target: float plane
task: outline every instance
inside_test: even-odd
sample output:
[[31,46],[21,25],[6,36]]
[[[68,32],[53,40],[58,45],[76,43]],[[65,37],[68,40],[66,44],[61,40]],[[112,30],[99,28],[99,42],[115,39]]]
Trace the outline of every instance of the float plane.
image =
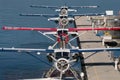
[[[101,30],[108,31],[112,30],[115,31],[119,31],[120,29],[120,27],[94,27],[96,28],[91,27],[87,27],[83,28],[85,27],[81,28],[83,27],[79,28],[66,28],[68,29],[60,28],[42,28],[36,27],[38,28],[24,27],[13,27],[5,26],[1,29],[6,30],[26,30],[33,31],[37,31],[41,34],[45,36],[51,40],[57,43],[54,44],[55,47],[57,44],[61,44],[58,46],[61,48],[65,48],[67,43],[71,49],[73,47],[70,42],[74,40],[78,37],[80,37],[84,32],[80,34],[76,33],[79,31],[92,31],[96,30],[101,31]],[[77,35],[71,39],[70,38],[69,36],[72,35]],[[54,35],[52,36],[56,37],[56,40],[49,36],[50,35]]]
[[[91,16],[96,15],[94,16],[101,15],[106,15],[103,13],[93,13],[79,14],[68,14],[68,12],[74,12],[72,11],[76,12],[77,10],[71,8],[78,8],[76,9],[83,8],[96,8],[99,6],[69,6],[71,7],[67,6],[62,6],[60,7],[56,6],[52,6],[38,5],[31,5],[31,7],[44,8],[51,8],[56,10],[54,11],[58,11],[60,13],[56,15],[57,14],[23,14],[23,13],[19,15],[22,16],[41,16],[46,17],[48,18],[48,22],[49,21],[54,21],[59,24],[62,28],[66,28],[65,27],[69,25],[67,24],[74,22],[74,16]],[[49,18],[47,17],[52,17],[53,18]],[[57,8],[59,8],[59,9],[55,9]]]

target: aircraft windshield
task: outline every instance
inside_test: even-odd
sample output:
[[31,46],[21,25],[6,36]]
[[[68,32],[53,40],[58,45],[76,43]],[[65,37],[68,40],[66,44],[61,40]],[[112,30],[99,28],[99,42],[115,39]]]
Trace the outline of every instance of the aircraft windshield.
[[62,57],[63,58],[64,58],[68,59],[69,57],[69,53],[67,52],[57,52],[56,55],[57,60],[58,59]]
[[60,18],[67,18],[67,16],[60,16]]
[[68,34],[68,31],[64,30],[59,30],[58,32],[58,36],[59,35],[63,33]]

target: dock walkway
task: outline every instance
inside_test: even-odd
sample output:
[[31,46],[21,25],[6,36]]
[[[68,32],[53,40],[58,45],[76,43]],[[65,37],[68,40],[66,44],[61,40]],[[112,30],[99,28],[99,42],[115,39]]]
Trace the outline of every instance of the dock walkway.
[[[86,73],[87,73],[88,80],[120,80],[120,72],[114,69],[114,63],[112,59],[111,58],[110,52],[105,52],[106,51],[102,52],[98,52],[96,53],[92,52],[86,53],[83,54],[84,58],[85,65],[86,69]],[[103,46],[101,41],[102,41],[100,37],[97,37],[93,31],[85,31],[87,32],[80,31],[79,34],[83,34],[79,37],[80,41],[81,48],[104,48],[104,46]],[[89,25],[92,23],[88,22],[88,17],[84,16],[83,17],[79,17],[79,19],[76,19],[76,26],[79,27],[90,27]]]

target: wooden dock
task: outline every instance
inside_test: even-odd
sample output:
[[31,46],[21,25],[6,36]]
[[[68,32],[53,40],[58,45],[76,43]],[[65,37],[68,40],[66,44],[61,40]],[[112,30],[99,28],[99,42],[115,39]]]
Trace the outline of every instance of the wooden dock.
[[[112,58],[111,60],[111,56],[110,52],[105,52],[105,51],[103,52],[97,52],[97,53],[95,52],[83,53],[84,58],[84,62],[86,70],[86,72],[88,80],[120,80],[120,73],[117,69],[116,71],[114,67],[114,62]],[[81,48],[85,49],[83,48],[104,48],[103,44],[102,46],[102,41],[100,37],[96,36],[96,33],[95,35],[94,31],[79,31],[79,35],[82,35],[79,37]],[[75,22],[77,27],[92,27],[90,25],[92,24],[90,23],[92,22],[88,21],[88,17],[84,16],[80,17],[74,17],[77,18]]]

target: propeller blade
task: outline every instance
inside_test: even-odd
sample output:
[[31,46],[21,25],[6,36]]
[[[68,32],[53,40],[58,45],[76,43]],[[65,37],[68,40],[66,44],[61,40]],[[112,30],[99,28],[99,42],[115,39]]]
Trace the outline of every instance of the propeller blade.
[[1,29],[6,30],[25,30],[38,31],[57,31],[57,29],[55,28],[36,28],[24,27],[9,27],[5,26]]
[[60,70],[60,80],[62,80],[63,74],[62,70],[61,72]]

